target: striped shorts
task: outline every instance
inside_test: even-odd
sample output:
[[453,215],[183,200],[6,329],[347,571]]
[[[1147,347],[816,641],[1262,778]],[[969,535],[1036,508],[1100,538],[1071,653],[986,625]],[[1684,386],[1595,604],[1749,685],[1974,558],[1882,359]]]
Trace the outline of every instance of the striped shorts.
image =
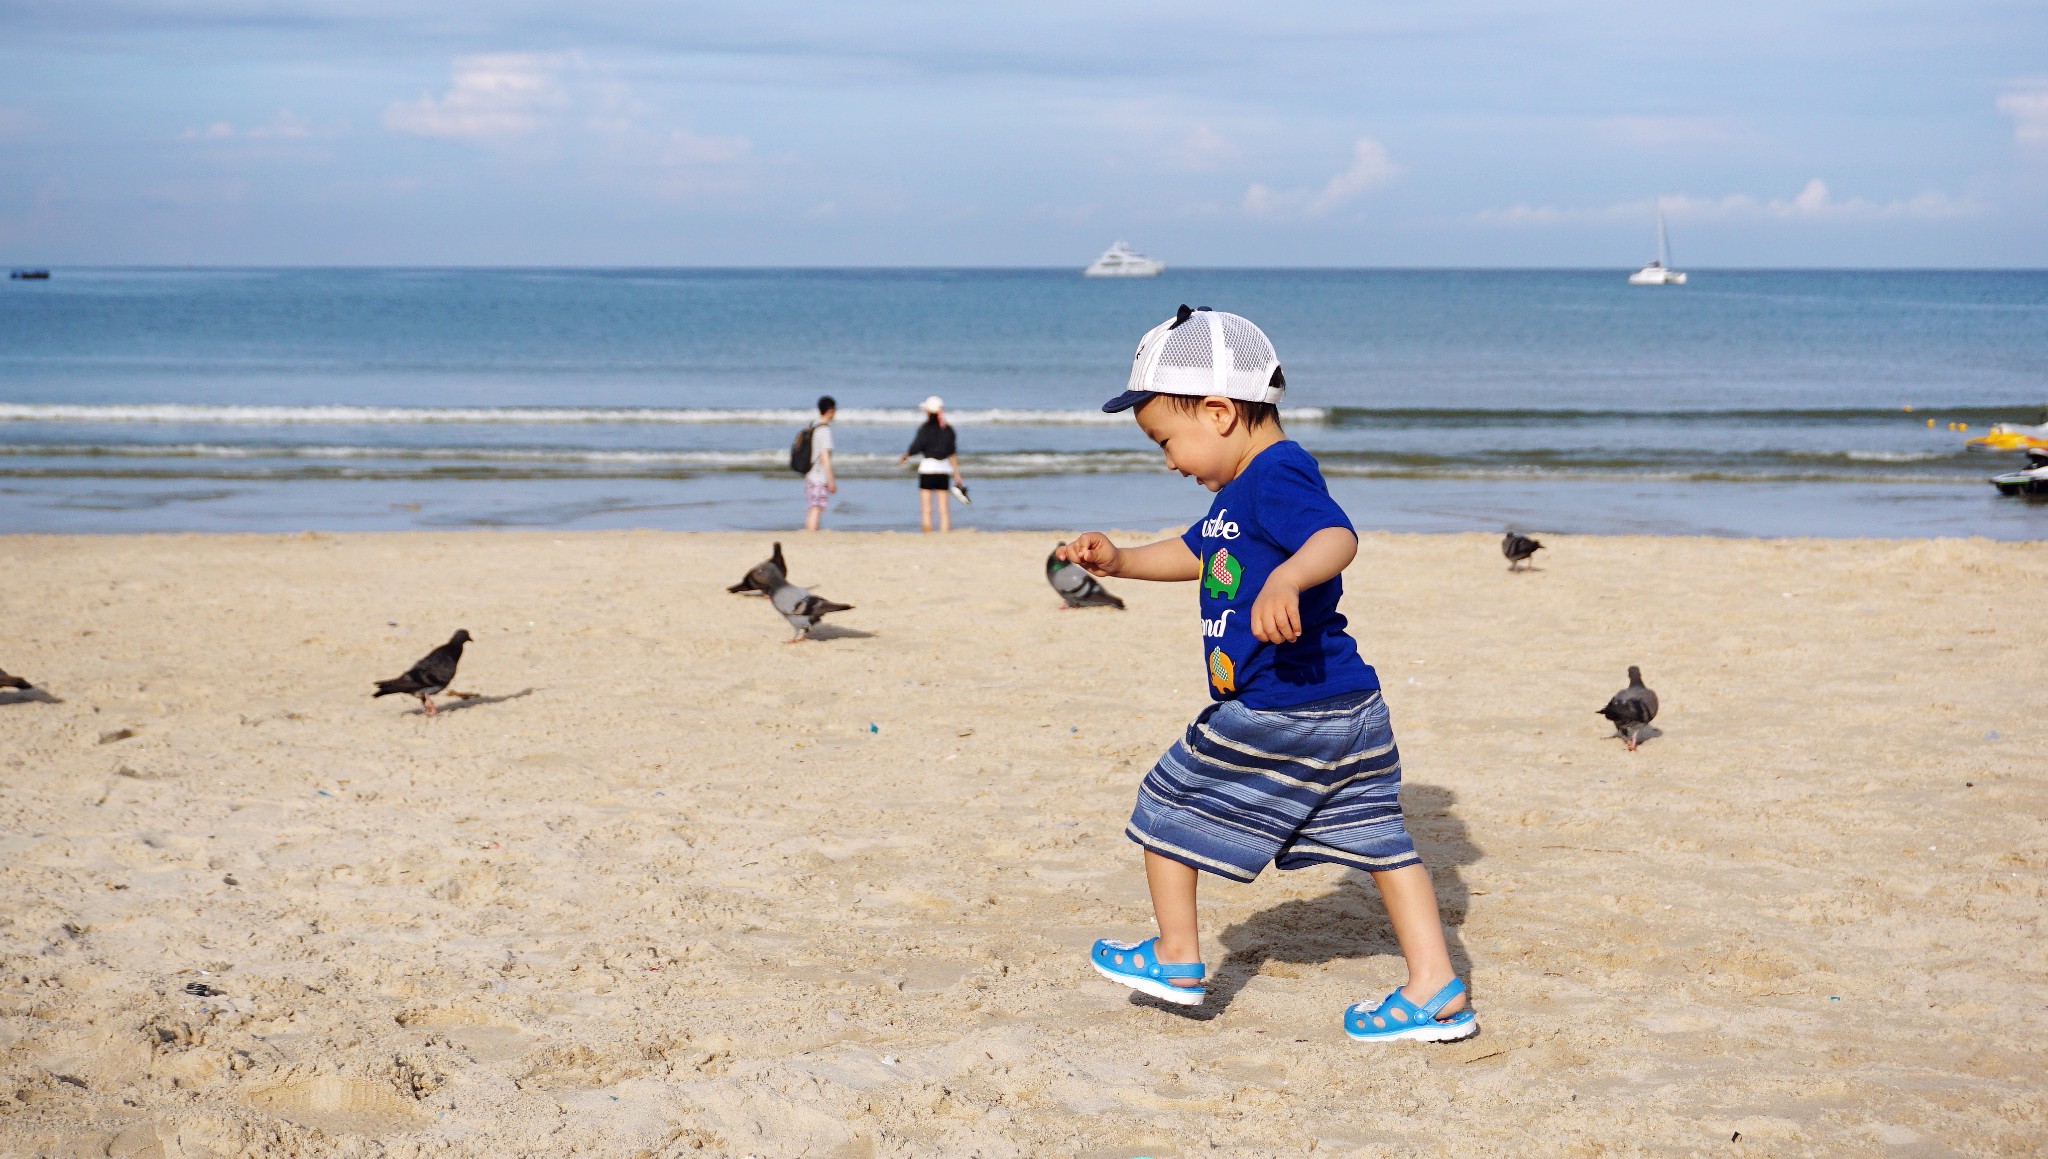
[[1347,694],[1283,710],[1255,710],[1232,700],[1205,708],[1144,778],[1126,833],[1142,847],[1196,868],[1245,883],[1253,880],[1269,862],[1286,871],[1324,862],[1378,872],[1420,863],[1399,804],[1400,765],[1386,704],[1378,691]]

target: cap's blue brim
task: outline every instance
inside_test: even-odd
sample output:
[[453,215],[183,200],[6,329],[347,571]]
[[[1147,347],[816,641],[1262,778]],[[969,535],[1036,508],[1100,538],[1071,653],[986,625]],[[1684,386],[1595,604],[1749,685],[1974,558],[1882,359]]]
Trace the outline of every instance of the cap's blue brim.
[[1128,390],[1102,405],[1102,411],[1109,413],[1116,413],[1139,406],[1153,397],[1156,392]]

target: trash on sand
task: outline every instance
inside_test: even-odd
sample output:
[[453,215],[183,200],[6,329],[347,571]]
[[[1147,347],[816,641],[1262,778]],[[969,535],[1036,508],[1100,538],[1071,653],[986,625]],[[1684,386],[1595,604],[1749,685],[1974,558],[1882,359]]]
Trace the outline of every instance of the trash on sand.
[[869,722],[868,729],[869,733],[874,734],[878,733],[879,731],[878,725],[873,722]]
[[101,733],[96,743],[103,745],[117,742],[134,737],[137,733],[129,727]]
[[200,997],[213,997],[222,995],[226,992],[203,982],[194,981],[186,984],[183,989],[188,994]]

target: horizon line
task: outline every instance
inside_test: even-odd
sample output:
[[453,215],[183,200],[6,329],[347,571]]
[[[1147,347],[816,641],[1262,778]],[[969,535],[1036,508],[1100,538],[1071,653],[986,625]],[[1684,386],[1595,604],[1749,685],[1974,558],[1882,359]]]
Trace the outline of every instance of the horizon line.
[[[783,264],[736,265],[720,264],[441,263],[419,264],[356,262],[320,262],[316,263],[14,263],[6,267],[14,270],[150,271],[234,271],[238,270],[343,271],[405,270],[479,272],[564,271],[619,272],[682,271],[697,272],[928,272],[1067,273],[1079,276],[1085,265]],[[1364,272],[1467,273],[1625,273],[1636,267],[1617,265],[1514,265],[1492,266],[1446,265],[1181,265],[1162,273],[1277,273]],[[1914,265],[1830,266],[1760,265],[1725,266],[1689,265],[1686,272],[1726,273],[2048,273],[2048,266],[1976,266]],[[1103,283],[1156,282],[1156,277],[1090,278]]]

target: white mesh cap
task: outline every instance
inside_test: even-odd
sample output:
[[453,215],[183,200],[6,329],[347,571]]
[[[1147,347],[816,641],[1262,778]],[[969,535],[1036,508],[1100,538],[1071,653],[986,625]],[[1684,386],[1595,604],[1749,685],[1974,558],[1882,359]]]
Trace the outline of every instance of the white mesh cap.
[[1285,384],[1277,354],[1267,336],[1251,321],[1235,314],[1182,305],[1175,317],[1149,330],[1138,343],[1125,393],[1103,406],[1105,411],[1119,411],[1138,405],[1153,393],[1193,396],[1217,395],[1243,401],[1278,404],[1284,394]]

